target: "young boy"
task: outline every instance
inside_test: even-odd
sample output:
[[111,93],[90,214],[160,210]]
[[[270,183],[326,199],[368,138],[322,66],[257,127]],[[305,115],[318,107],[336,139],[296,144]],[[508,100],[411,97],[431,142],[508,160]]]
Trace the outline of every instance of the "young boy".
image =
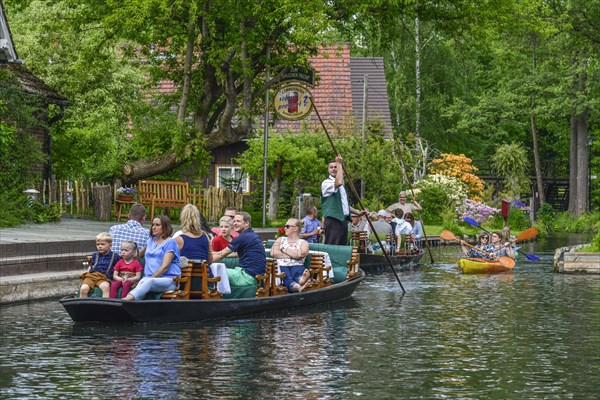
[[112,243],[112,236],[105,232],[96,235],[96,247],[98,251],[92,254],[88,272],[82,274],[81,277],[83,280],[80,290],[80,298],[86,298],[90,290],[97,286],[102,290],[102,298],[108,298],[110,293],[110,281],[109,277],[113,275],[113,267],[119,260],[119,256],[111,251]]

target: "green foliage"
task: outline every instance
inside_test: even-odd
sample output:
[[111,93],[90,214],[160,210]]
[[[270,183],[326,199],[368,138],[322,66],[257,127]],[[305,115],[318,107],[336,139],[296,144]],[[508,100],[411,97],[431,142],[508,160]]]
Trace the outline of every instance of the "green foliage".
[[22,192],[38,182],[39,178],[36,167],[40,168],[45,161],[40,144],[26,131],[30,127],[43,124],[33,116],[43,114],[41,99],[36,96],[26,95],[21,89],[14,76],[10,75],[7,70],[0,69],[0,185],[1,189],[0,194],[0,226],[12,226],[24,222],[27,218],[26,196]]
[[[444,220],[443,214],[451,205],[445,189],[441,186],[433,186],[433,185],[421,189],[420,192],[417,196],[417,201],[422,207],[421,215],[424,221],[428,224],[442,224]],[[455,212],[453,218],[456,219]]]
[[502,197],[512,200],[521,198],[521,193],[530,187],[530,182],[527,176],[529,164],[526,151],[521,144],[511,143],[513,144],[504,144],[499,146],[492,158],[492,162],[497,175],[504,178],[503,190],[498,194]]
[[[507,221],[507,225],[513,230],[521,231],[530,227],[531,226],[530,219],[529,215],[524,214],[522,211],[517,209],[513,207],[510,207]],[[495,213],[490,226],[493,230],[501,230],[504,226],[504,219],[500,213]]]
[[38,202],[31,202],[28,207],[26,214],[28,220],[36,223],[55,222],[59,221],[61,217],[61,210],[60,205],[56,202],[46,205],[44,205]]
[[458,237],[464,235],[466,230],[464,229],[464,225],[459,222],[456,217],[456,213],[455,209],[451,207],[448,207],[441,212],[442,226],[443,228],[452,232]]
[[556,211],[553,208],[550,203],[543,203],[539,208],[535,216],[536,226],[543,226],[546,230],[553,225],[553,222],[556,215]]
[[591,251],[594,252],[600,252],[600,231],[593,237],[591,245]]

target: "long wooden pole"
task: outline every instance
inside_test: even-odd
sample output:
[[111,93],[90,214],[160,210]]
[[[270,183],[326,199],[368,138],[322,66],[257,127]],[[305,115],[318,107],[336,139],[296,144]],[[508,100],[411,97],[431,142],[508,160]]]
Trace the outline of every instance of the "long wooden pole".
[[[368,217],[367,221],[371,229],[375,234],[375,236],[380,247],[381,248],[390,268],[394,274],[396,279],[402,290],[403,294],[406,292],[401,282],[397,273],[394,268],[388,255],[372,223]],[[324,130],[330,144],[336,156],[339,154],[323,121],[319,113],[314,100],[314,97],[311,96],[311,100],[316,114]],[[348,176],[348,181],[351,189],[356,197],[359,205],[362,210],[365,210],[365,207],[363,206],[361,198],[354,185],[352,178],[342,163],[343,172]]]
[[[395,143],[396,149],[396,153],[399,153],[400,162],[401,164],[400,166],[404,172],[406,181],[407,181],[413,200],[415,199],[415,195],[412,184],[406,175],[406,170],[404,160],[403,161],[402,149],[400,149],[397,143]],[[434,263],[434,261],[429,243],[425,229],[424,222],[421,212],[417,210],[419,217],[420,222],[421,220],[421,225],[423,232],[427,249],[430,256],[431,263]]]

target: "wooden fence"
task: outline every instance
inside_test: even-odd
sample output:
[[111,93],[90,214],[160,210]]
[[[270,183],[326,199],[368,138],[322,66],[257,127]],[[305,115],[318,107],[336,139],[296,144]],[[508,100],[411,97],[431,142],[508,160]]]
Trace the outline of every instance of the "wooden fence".
[[[39,200],[44,204],[54,202],[58,203],[64,213],[83,216],[94,214],[93,201],[93,186],[106,186],[106,184],[95,182],[91,182],[59,180],[44,180],[38,189],[40,193]],[[226,207],[231,206],[241,211],[243,204],[243,197],[242,193],[227,189],[210,186],[207,188],[189,186],[189,194],[201,194],[200,199],[196,204],[207,221],[213,223],[218,222]],[[117,190],[121,185],[113,184],[112,187],[113,198],[115,198]],[[136,185],[127,185],[137,190]]]

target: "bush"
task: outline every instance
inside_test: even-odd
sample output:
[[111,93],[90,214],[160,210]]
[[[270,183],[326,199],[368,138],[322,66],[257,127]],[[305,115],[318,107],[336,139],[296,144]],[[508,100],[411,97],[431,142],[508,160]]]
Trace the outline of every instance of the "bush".
[[61,217],[61,210],[60,206],[56,201],[50,204],[44,205],[38,202],[31,202],[28,208],[27,217],[28,220],[36,223],[55,222],[59,221]]
[[[440,186],[431,186],[422,189],[417,197],[417,202],[422,206],[421,217],[428,225],[440,225],[443,221],[443,217],[442,215],[446,209],[450,206],[449,203],[448,197],[445,190]],[[455,219],[454,215],[453,219]]]
[[[527,215],[520,210],[510,206],[507,224],[512,230],[518,230],[520,231],[528,228],[531,226],[530,219],[529,215]],[[504,219],[499,212],[494,217],[492,221],[491,226],[493,229],[500,230],[504,227]]]
[[555,218],[556,212],[553,208],[549,203],[545,203],[540,206],[535,216],[536,225],[540,225],[544,226],[546,230],[552,226],[554,218]]

